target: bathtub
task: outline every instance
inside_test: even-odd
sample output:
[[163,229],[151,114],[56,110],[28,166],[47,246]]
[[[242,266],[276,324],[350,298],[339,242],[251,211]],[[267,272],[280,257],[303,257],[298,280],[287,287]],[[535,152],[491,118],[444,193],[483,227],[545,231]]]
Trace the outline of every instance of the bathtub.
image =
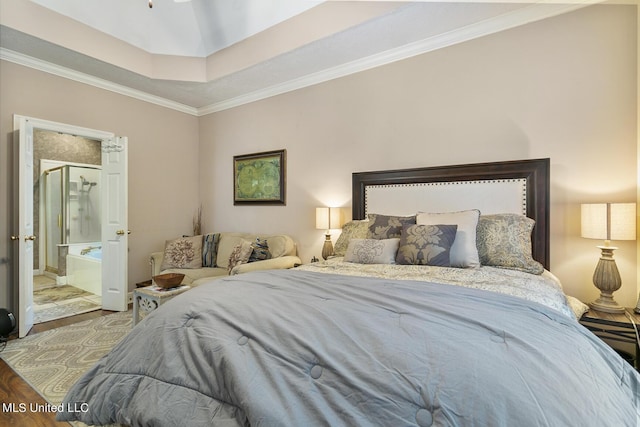
[[67,269],[66,283],[97,295],[102,295],[101,241],[91,243],[68,244],[68,252],[66,257]]

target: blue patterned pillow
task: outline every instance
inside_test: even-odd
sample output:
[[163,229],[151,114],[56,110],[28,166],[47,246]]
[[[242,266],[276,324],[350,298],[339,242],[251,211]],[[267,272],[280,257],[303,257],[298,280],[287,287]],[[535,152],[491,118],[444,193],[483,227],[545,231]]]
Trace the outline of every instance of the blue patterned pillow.
[[446,267],[450,267],[450,250],[456,236],[457,225],[411,225],[403,227],[396,259],[396,264],[441,266]]
[[252,244],[253,250],[248,261],[248,262],[252,262],[264,260],[272,258],[268,245],[267,240],[257,237],[254,243]]
[[369,221],[367,238],[372,239],[382,239],[399,238],[401,234],[404,225],[409,225],[416,224],[416,216],[410,216],[406,217],[375,214],[369,214],[368,217]]
[[202,253],[202,267],[216,267],[216,261],[218,248],[220,240],[220,233],[213,233],[211,234],[207,234],[203,236]]

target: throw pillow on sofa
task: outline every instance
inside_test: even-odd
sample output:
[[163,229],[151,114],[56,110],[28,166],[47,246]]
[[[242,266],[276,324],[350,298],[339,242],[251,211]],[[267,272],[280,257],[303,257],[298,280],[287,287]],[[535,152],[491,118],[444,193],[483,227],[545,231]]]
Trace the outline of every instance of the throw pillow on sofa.
[[271,257],[267,240],[257,237],[255,241],[253,242],[252,246],[253,250],[249,258],[248,262],[252,262],[270,259]]
[[202,235],[199,236],[185,237],[172,240],[166,242],[161,270],[176,268],[202,268]]
[[220,243],[220,233],[211,233],[203,236],[202,257],[202,267],[217,267],[216,261],[219,243]]
[[242,264],[247,263],[253,251],[253,245],[249,241],[243,240],[242,242],[234,247],[229,258],[228,269],[229,273],[236,266]]

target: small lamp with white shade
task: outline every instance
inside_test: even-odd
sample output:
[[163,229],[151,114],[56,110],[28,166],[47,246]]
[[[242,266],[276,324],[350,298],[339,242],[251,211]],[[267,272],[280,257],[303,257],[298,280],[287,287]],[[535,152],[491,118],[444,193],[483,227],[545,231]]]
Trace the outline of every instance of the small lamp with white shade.
[[325,239],[322,251],[322,257],[326,260],[329,256],[333,255],[333,246],[331,240],[330,230],[342,228],[343,223],[342,222],[341,208],[333,207],[318,207],[316,210],[316,229],[322,229],[326,230],[325,235]]
[[581,204],[581,236],[585,238],[604,240],[604,246],[598,246],[601,251],[601,255],[593,276],[593,283],[600,291],[600,297],[588,305],[594,310],[612,313],[623,313],[625,308],[621,306],[613,299],[613,293],[621,288],[621,278],[612,253],[618,248],[611,245],[611,240],[636,240],[636,203],[599,203],[597,204]]

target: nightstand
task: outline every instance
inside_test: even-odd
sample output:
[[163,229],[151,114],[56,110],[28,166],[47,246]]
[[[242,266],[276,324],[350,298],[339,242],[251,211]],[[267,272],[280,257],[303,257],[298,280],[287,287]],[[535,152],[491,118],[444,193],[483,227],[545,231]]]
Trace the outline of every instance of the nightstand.
[[[581,317],[580,323],[599,337],[603,339],[617,342],[634,344],[635,354],[633,354],[636,369],[640,368],[638,357],[640,356],[640,349],[633,323],[628,316],[632,318],[638,328],[640,328],[640,314],[635,313],[632,308],[627,308],[625,313],[614,314],[610,313],[602,312],[591,309]],[[620,353],[621,350],[613,348]],[[624,357],[626,355],[620,354]]]
[[138,288],[133,291],[133,327],[141,320],[141,314],[140,310],[147,314],[156,309],[161,305],[176,296],[190,289],[190,286],[184,285],[174,288],[166,289],[160,288],[154,285]]

